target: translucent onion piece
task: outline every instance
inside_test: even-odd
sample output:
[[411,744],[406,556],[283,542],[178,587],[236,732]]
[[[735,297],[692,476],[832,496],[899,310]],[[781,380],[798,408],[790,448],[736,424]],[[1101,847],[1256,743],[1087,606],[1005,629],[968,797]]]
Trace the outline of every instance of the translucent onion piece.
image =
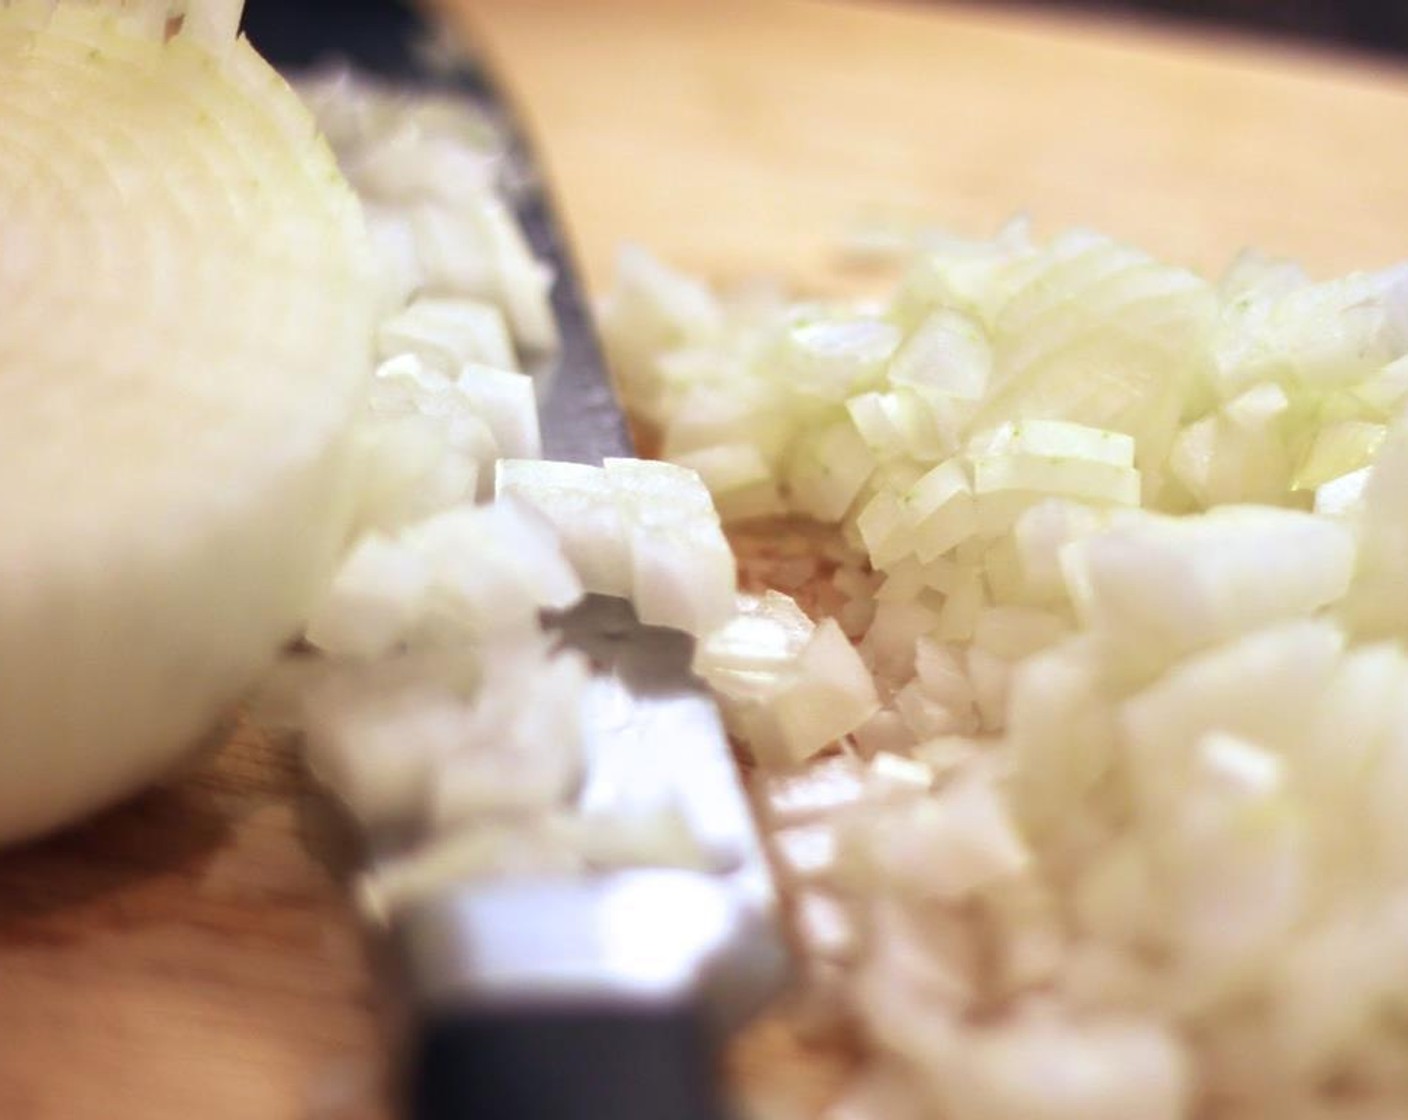
[[962,1037],[943,1065],[940,1092],[951,1120],[1164,1120],[1181,1120],[1192,1091],[1184,1049],[1164,1030],[1148,1022],[1115,1020],[1086,1023],[1067,1022],[1035,1015],[1026,1020],[979,1029]]
[[379,358],[385,360],[409,353],[445,375],[455,377],[465,363],[476,363],[503,369],[517,369],[517,364],[507,324],[501,311],[494,305],[471,299],[421,296],[412,301],[405,309],[381,324],[378,334]]
[[607,459],[603,467],[561,462],[505,459],[497,464],[496,493],[522,500],[542,513],[558,532],[566,555],[575,565],[587,591],[630,597],[640,619],[648,624],[674,627],[702,637],[727,622],[733,613],[736,584],[734,560],[708,492],[696,472],[668,463],[627,459]]
[[[0,559],[0,840],[37,833],[130,791],[171,764],[257,676],[298,628],[346,543],[350,517],[348,424],[363,403],[377,303],[361,213],[302,105],[276,74],[233,34],[238,4],[192,4],[0,6],[0,303],[0,413],[7,466],[0,488],[7,523]],[[184,15],[179,31],[167,38],[170,18]]]
[[762,597],[740,596],[737,614],[700,645],[694,668],[714,689],[729,730],[747,742],[756,760],[767,767],[783,769],[811,757],[864,723],[880,707],[871,678],[858,654],[833,619],[815,626],[788,596],[772,590]]
[[469,98],[410,93],[333,70],[306,80],[302,90],[334,147],[344,172],[365,200],[385,283],[401,301],[419,293],[487,302],[501,311],[516,341],[526,351],[552,350],[557,342],[556,328],[548,301],[551,271],[536,259],[495,186],[506,147],[502,133]]
[[581,585],[547,525],[534,512],[509,499],[492,505],[458,507],[413,525],[392,538],[370,533],[358,543],[313,611],[305,636],[310,643],[332,656],[368,660],[386,656],[404,648],[536,632],[540,610],[568,608],[581,597]]
[[1355,559],[1354,536],[1337,523],[1295,511],[1248,506],[1222,507],[1202,517],[1174,520],[1146,516],[1080,542],[1066,553],[1067,573],[1084,624],[1105,634],[1128,660],[1128,672],[1135,673],[1183,654],[1268,623],[1301,615],[1337,601],[1347,591]]

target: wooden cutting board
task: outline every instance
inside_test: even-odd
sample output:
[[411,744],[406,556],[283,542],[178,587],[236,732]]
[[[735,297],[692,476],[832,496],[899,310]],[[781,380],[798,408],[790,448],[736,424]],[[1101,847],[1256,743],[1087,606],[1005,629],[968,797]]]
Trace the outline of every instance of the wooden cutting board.
[[[1035,9],[1012,15],[984,7],[848,5],[760,0],[445,0],[453,15],[485,45],[526,110],[551,169],[593,287],[605,287],[617,243],[638,240],[686,268],[725,279],[774,274],[810,290],[838,291],[877,281],[837,263],[836,240],[859,221],[927,221],[979,236],[1022,209],[1044,230],[1089,223],[1201,268],[1219,269],[1244,243],[1300,258],[1320,273],[1386,264],[1408,252],[1408,69],[1064,20]],[[52,841],[0,857],[0,1117],[4,1120],[327,1120],[384,1115],[371,1093],[383,1067],[375,997],[340,889],[314,853],[324,849],[318,806],[287,757],[244,731],[218,752],[159,790]],[[814,1061],[771,1040],[754,1049],[752,1063],[804,1079],[818,1072]]]

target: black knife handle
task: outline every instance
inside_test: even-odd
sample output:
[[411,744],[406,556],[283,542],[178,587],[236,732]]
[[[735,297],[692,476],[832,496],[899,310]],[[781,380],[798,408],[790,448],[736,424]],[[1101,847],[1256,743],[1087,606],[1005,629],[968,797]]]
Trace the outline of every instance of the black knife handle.
[[720,1080],[708,1034],[690,1005],[649,1005],[638,1007],[505,1007],[446,1011],[427,1018],[407,1070],[412,1120],[722,1120],[725,1114],[718,1087]]
[[241,28],[258,51],[276,67],[300,69],[335,60],[345,60],[384,78],[414,80],[424,76],[411,47],[423,24],[415,5],[394,0],[248,0],[243,11]]
[[457,884],[398,911],[385,948],[411,1023],[398,1064],[410,1120],[724,1120],[727,1097],[719,1063],[722,1041],[767,999],[777,994],[788,975],[788,956],[775,918],[751,897],[746,884],[701,871],[641,867],[590,876],[500,878]]

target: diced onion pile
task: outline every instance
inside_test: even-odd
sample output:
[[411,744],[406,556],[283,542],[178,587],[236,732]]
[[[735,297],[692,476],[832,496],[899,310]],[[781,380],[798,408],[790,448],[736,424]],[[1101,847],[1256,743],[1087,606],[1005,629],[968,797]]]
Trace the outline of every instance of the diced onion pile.
[[702,667],[761,766],[760,799],[790,887],[820,1006],[859,1026],[871,1057],[833,1120],[1172,1120],[1176,1118],[1384,1118],[1408,1114],[1408,420],[1408,267],[1314,283],[1298,267],[1246,254],[1217,285],[1094,233],[1073,231],[1041,244],[1018,222],[987,243],[930,238],[887,301],[829,304],[724,297],[632,250],[603,316],[608,347],[638,418],[656,428],[665,456],[700,470],[727,518],[789,513],[827,524],[851,553],[835,575],[846,626],[874,682],[813,703],[841,745],[814,758],[777,725],[792,693],[768,668],[823,638],[789,603],[765,595],[704,646]]
[[701,852],[672,801],[673,783],[615,781],[611,798],[582,805],[594,762],[583,714],[594,705],[586,660],[543,629],[541,612],[569,609],[588,591],[630,598],[641,621],[706,635],[735,612],[736,566],[708,492],[695,472],[667,463],[611,458],[601,466],[542,461],[535,384],[518,369],[520,355],[554,346],[546,268],[534,260],[500,193],[501,137],[467,102],[412,96],[336,71],[301,84],[344,169],[367,203],[382,267],[400,307],[377,330],[378,359],[367,409],[358,427],[357,542],[308,620],[305,651],[290,656],[263,692],[262,719],[302,731],[309,767],[365,828],[378,858],[359,886],[361,901],[382,918],[451,880],[511,874],[579,874],[614,866],[696,866]]

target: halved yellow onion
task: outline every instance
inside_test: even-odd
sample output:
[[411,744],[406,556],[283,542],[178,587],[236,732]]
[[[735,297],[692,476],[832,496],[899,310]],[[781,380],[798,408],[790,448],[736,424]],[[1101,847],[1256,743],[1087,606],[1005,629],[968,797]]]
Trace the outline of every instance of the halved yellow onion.
[[241,6],[228,0],[100,5],[0,3],[0,447],[0,511],[0,842],[37,834],[130,792],[171,765],[259,675],[301,624],[346,546],[351,518],[348,428],[364,406],[380,294],[360,208],[297,96],[235,31]]

